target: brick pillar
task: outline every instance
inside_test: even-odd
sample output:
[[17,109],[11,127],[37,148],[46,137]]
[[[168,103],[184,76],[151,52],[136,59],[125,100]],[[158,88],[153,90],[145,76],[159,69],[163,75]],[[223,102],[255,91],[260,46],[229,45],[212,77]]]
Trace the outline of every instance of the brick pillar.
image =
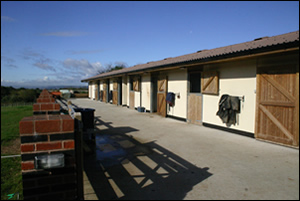
[[[68,115],[59,115],[47,114],[45,115],[36,115],[28,117],[24,117],[19,123],[19,127],[21,142],[21,150],[22,162],[21,162],[23,182],[23,191],[24,199],[73,199],[77,199],[76,168],[75,158],[74,125],[74,120]],[[64,154],[64,167],[49,168],[43,169],[37,169],[35,165],[35,157],[38,157],[48,155],[54,155],[57,154]],[[41,96],[47,96],[47,91],[43,91],[38,99],[47,99]],[[45,104],[50,105],[54,103],[45,102]],[[43,102],[41,102],[40,108],[42,108]]]
[[33,113],[34,115],[47,114],[59,114],[60,112],[60,105],[54,101],[56,100],[54,99],[52,94],[51,94],[46,90],[44,89],[41,93],[38,99],[37,98],[37,103],[33,104]]

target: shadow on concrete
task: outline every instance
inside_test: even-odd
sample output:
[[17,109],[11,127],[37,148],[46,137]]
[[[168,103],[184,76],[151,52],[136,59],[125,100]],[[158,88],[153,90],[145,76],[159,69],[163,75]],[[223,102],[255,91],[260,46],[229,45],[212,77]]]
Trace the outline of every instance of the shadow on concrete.
[[96,126],[105,126],[107,129],[96,130],[94,143],[89,143],[90,148],[93,150],[92,154],[85,154],[84,159],[84,169],[93,188],[96,194],[100,200],[116,199],[123,200],[150,199],[152,200],[157,199],[161,200],[166,199],[183,199],[190,190],[197,184],[211,176],[212,174],[208,172],[208,168],[199,168],[173,153],[157,144],[154,141],[145,143],[139,141],[127,134],[138,131],[137,129],[130,127],[113,127],[112,122],[103,122],[99,117],[95,117]]

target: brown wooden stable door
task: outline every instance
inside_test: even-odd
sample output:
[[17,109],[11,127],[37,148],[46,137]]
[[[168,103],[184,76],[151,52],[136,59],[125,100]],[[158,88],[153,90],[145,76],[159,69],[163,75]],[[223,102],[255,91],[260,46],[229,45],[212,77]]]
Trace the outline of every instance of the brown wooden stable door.
[[129,100],[129,108],[131,109],[135,109],[135,92],[134,91],[130,91],[129,97],[130,95]]
[[294,64],[289,66],[281,66],[278,68],[264,68],[258,69],[257,80],[256,120],[256,125],[255,132],[256,138],[287,145],[295,146],[299,146],[299,72],[296,72],[296,67]]
[[[194,124],[202,125],[202,102],[201,83],[202,81],[201,76],[201,72],[197,71],[198,72],[190,72],[189,75],[188,103],[187,114],[187,122]],[[211,82],[209,83],[206,85],[208,85],[211,83],[214,84]]]
[[188,113],[187,122],[194,124],[202,125],[202,94],[195,94],[189,93],[188,96]]
[[117,105],[118,103],[118,85],[117,81],[114,81],[113,84],[113,93],[112,91],[113,95],[112,93],[113,97],[113,104]]
[[165,117],[167,116],[166,97],[167,93],[167,77],[163,77],[158,79],[157,100],[157,114],[162,116]]
[[98,89],[99,85],[97,83],[95,86],[95,91],[94,92],[95,96],[95,100],[99,100],[98,93]]
[[103,83],[103,96],[102,101],[106,103],[107,101],[107,84],[105,83]]

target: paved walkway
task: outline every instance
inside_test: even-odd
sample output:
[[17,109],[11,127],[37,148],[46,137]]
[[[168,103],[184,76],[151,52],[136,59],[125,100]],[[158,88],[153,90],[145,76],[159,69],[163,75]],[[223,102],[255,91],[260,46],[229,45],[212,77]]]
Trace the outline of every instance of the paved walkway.
[[290,199],[299,200],[299,150],[269,143],[227,132],[186,123],[168,118],[163,118],[154,114],[142,113],[127,108],[85,99],[71,99],[72,103],[80,107],[96,109],[95,114],[97,131],[96,132],[96,148],[93,154],[85,155],[85,199],[204,199],[253,199],[257,200],[264,199],[271,199],[285,200]]

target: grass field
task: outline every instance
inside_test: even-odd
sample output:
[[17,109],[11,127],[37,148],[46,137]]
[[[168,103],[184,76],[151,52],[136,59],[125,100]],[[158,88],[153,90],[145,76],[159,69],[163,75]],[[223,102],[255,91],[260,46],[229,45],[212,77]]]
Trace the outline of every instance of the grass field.
[[1,107],[1,146],[3,146],[11,144],[13,140],[19,138],[19,122],[23,117],[28,116],[32,116],[33,112],[32,106],[19,106],[17,107]]
[[21,157],[15,157],[13,158],[5,158],[1,159],[1,200],[8,200],[10,194],[16,194],[10,199],[15,200],[17,199],[17,194],[18,192],[20,196],[19,199],[23,199],[22,184],[21,163]]
[[[32,106],[20,106],[16,107],[1,107],[1,156],[6,155],[20,155],[20,143],[19,126],[19,122],[23,117],[28,116],[32,116]],[[17,193],[21,194],[20,195],[20,199],[24,198],[23,197],[22,186],[21,161],[21,157],[16,157],[12,158],[1,158],[1,200],[8,200],[10,197],[7,195],[16,194],[10,199],[13,200],[17,199]]]

